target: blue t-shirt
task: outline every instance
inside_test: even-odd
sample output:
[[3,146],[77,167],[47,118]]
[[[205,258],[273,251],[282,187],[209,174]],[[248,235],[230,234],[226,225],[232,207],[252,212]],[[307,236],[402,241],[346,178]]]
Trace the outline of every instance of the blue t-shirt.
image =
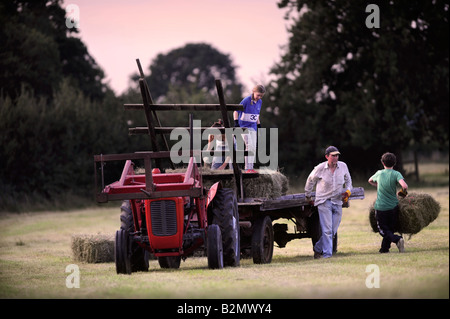
[[256,102],[252,102],[252,96],[250,95],[242,100],[240,104],[242,104],[245,110],[241,111],[238,111],[238,118],[240,127],[246,128],[250,128],[256,130],[257,130],[257,123],[259,116],[262,104],[262,100],[261,99]]

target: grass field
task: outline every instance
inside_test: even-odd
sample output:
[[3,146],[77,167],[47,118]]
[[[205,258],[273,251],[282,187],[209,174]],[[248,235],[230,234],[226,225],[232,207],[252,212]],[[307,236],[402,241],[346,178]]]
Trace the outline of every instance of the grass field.
[[[368,185],[357,185],[366,188],[366,199],[352,201],[350,208],[344,209],[339,235],[338,253],[331,259],[313,259],[310,239],[290,241],[284,249],[275,248],[272,264],[254,265],[251,259],[242,259],[240,268],[226,268],[222,270],[208,270],[205,257],[190,258],[183,262],[178,270],[160,269],[158,262],[151,259],[149,272],[134,273],[130,276],[116,274],[114,263],[91,264],[76,262],[73,258],[71,248],[71,236],[75,234],[113,234],[119,225],[119,202],[117,208],[103,207],[66,212],[6,213],[0,215],[0,298],[150,298],[154,299],[189,298],[369,298],[449,298],[449,187],[415,189],[432,195],[442,205],[439,217],[425,229],[405,241],[405,253],[400,255],[394,245],[390,254],[378,254],[381,237],[371,231],[368,219],[369,207],[373,202],[377,193]],[[80,288],[66,288],[66,278],[72,273],[66,273],[66,266],[76,263],[80,272]],[[379,288],[367,288],[366,281],[373,273],[365,270],[370,265],[376,265],[379,270]]]

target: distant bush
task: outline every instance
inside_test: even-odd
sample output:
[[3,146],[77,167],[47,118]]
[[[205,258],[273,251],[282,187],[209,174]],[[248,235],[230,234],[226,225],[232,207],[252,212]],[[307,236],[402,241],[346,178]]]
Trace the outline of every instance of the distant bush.
[[21,201],[26,198],[49,200],[68,192],[76,196],[85,196],[91,194],[93,189],[93,154],[130,152],[139,149],[138,139],[129,139],[122,105],[115,96],[106,97],[103,101],[92,101],[84,96],[80,91],[70,86],[68,81],[64,81],[51,100],[35,97],[24,88],[15,101],[8,97],[0,97],[0,203],[3,207],[8,200],[9,206],[16,201]]

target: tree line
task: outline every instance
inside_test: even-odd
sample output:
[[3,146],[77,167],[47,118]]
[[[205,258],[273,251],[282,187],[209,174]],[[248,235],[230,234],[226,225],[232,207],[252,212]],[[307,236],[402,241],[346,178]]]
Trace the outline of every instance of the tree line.
[[449,1],[374,1],[378,9],[379,28],[373,28],[366,22],[371,12],[366,10],[368,3],[363,1],[333,0],[316,1],[310,0],[283,0],[278,3],[294,21],[289,31],[291,36],[285,54],[271,70],[277,77],[271,88],[272,99],[280,108],[280,116],[275,117],[275,125],[282,127],[280,139],[290,150],[280,154],[280,162],[295,163],[291,168],[295,170],[312,165],[322,154],[324,146],[332,144],[339,147],[345,159],[353,169],[367,174],[380,166],[381,155],[387,151],[394,152],[399,158],[398,168],[402,170],[402,152],[406,150],[417,150],[430,145],[448,152],[449,90],[449,62],[448,17]]
[[[277,127],[279,132],[279,165],[286,174],[295,178],[310,171],[323,157],[323,148],[332,144],[340,148],[344,159],[355,173],[366,174],[380,168],[379,159],[384,151],[390,151],[399,155],[401,169],[401,154],[406,150],[418,150],[430,147],[448,151],[448,1],[379,1],[380,28],[369,28],[364,24],[368,14],[363,3],[351,1],[281,1],[277,4],[291,22],[289,42],[280,59],[270,71],[274,79],[264,84],[268,91],[264,97],[261,118],[263,127]],[[136,84],[117,97],[105,82],[104,74],[83,43],[76,35],[77,30],[65,27],[65,13],[58,0],[48,0],[1,2],[0,7],[0,186],[1,209],[11,209],[26,196],[51,200],[67,192],[93,199],[93,154],[130,152],[152,149],[148,136],[128,136],[128,127],[146,126],[142,112],[124,111],[123,103],[141,103],[136,73],[132,78]],[[189,43],[166,54],[160,54],[151,61],[145,75],[154,100],[158,103],[218,103],[213,79],[222,78],[227,103],[236,104],[248,93],[237,79],[232,59],[207,43]],[[163,126],[188,126],[188,113],[159,112]],[[194,114],[206,126],[217,120],[220,114]],[[121,167],[113,167],[114,179],[120,174]]]

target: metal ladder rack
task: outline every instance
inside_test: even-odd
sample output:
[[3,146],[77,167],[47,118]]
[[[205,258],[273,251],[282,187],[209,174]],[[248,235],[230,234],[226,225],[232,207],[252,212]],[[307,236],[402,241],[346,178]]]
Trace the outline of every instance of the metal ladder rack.
[[[226,104],[221,80],[216,78],[215,82],[219,103],[217,104],[154,104],[153,100],[140,63],[139,59],[135,59],[140,73],[139,84],[140,91],[143,103],[141,104],[124,104],[125,110],[144,110],[147,127],[141,127],[129,128],[129,134],[134,135],[145,134],[150,136],[152,149],[155,153],[163,151],[157,141],[157,134],[163,138],[163,145],[166,151],[170,151],[165,135],[171,132],[176,127],[162,127],[161,123],[157,115],[156,111],[220,111],[223,122],[223,127],[215,128],[222,132],[231,127],[228,115],[228,111],[234,111],[243,110],[242,104]],[[241,170],[236,162],[236,156],[237,152],[233,143],[231,143],[233,146],[233,153],[232,167],[238,193],[238,198],[242,201],[244,197],[243,182],[243,175]],[[202,132],[210,127],[193,128],[192,124],[192,115],[190,118],[190,127],[183,128],[188,130],[192,140],[193,130],[198,129]],[[257,173],[245,174],[245,177],[257,177]],[[160,166],[160,158],[155,158],[156,166]],[[248,155],[248,151],[242,151],[244,156]],[[174,168],[173,162],[169,159],[171,167]],[[191,147],[191,156],[193,151]]]

